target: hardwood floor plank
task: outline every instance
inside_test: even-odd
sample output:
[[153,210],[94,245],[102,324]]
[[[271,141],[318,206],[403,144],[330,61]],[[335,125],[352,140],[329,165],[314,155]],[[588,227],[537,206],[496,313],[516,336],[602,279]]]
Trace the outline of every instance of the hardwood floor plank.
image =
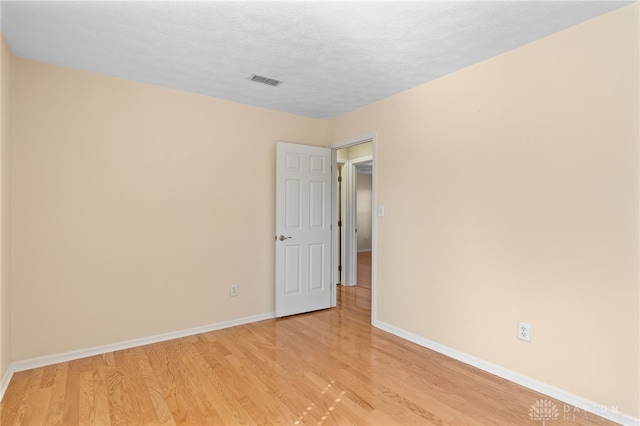
[[146,391],[137,365],[137,353],[142,349],[138,348],[131,348],[133,349],[115,352],[115,358],[116,370],[119,374],[125,418],[124,419],[124,424],[145,424],[154,425],[158,423],[154,408],[149,395]]
[[33,370],[14,373],[9,386],[13,392],[6,392],[0,404],[0,425],[13,425],[19,408],[25,396],[29,383],[34,372]]
[[79,412],[80,390],[81,360],[75,360],[68,363],[67,379],[66,383],[64,408],[62,424],[71,426],[79,424]]
[[[175,386],[166,371],[162,358],[164,353],[161,345],[145,345],[144,350],[148,361],[148,365],[142,366],[146,370],[142,376],[146,377],[153,373],[154,389],[155,396],[152,396],[152,401],[159,423],[163,424],[166,422],[170,424],[184,424],[185,412],[176,398]],[[157,399],[161,398],[162,402]]]
[[48,409],[44,418],[44,425],[62,425],[64,412],[65,396],[65,391],[67,383],[68,371],[68,363],[64,363],[62,364],[55,364],[53,369],[51,381],[46,383],[50,383],[51,393],[51,398]]
[[203,400],[210,403],[208,408],[211,413],[220,419],[221,424],[254,424],[235,396],[230,391],[228,387],[211,369],[191,345],[189,348],[189,355],[183,357],[184,367],[192,371],[197,371],[200,373],[194,378],[193,385],[203,393]]
[[29,400],[29,404],[19,424],[41,424],[45,423],[45,418],[51,398],[51,388],[45,388],[34,391],[34,392]]
[[[269,389],[259,377],[252,373],[253,369],[245,369],[242,364],[238,365],[235,363],[225,366],[220,358],[221,354],[216,355],[208,350],[203,338],[200,341],[194,344],[203,360],[207,363],[209,368],[219,377],[222,382],[226,384],[235,397],[239,399],[241,405],[253,420],[259,424],[269,424],[273,418],[281,418],[286,415],[288,410],[278,400],[274,398]],[[243,389],[254,388],[254,392],[247,394],[243,392]],[[247,347],[247,354],[253,353],[255,348],[251,347]],[[260,395],[260,398],[255,398],[255,395]]]
[[56,371],[60,368],[58,364],[46,366],[43,369],[43,374],[40,386],[41,389],[53,386]]
[[198,379],[182,361],[183,346],[180,341],[170,341],[164,343],[167,350],[166,363],[169,372],[172,378],[178,385],[177,390],[182,403],[187,409],[187,413],[186,424],[224,424],[222,419],[207,396]]
[[104,360],[104,356],[96,356],[92,358],[92,382],[93,386],[92,393],[92,409],[91,424],[100,425],[111,424],[110,418],[109,407],[107,396],[108,395],[106,374],[104,368],[105,364]]
[[91,371],[81,371],[79,378],[79,396],[78,419],[78,423],[82,425],[90,425],[94,423],[92,418],[93,406],[93,375]]
[[126,425],[126,419],[125,410],[122,392],[123,394],[121,375],[123,373],[116,368],[115,352],[111,352],[103,356],[106,389],[108,402],[108,406],[111,425],[118,426]]
[[171,411],[167,402],[164,397],[162,389],[160,385],[154,369],[152,368],[146,352],[147,351],[140,351],[136,352],[137,358],[137,363],[145,388],[149,395],[158,423],[162,425],[175,425],[175,422],[171,414]]
[[357,285],[363,288],[371,288],[372,262],[372,251],[366,251],[364,252],[357,252]]
[[33,416],[34,402],[37,400],[43,373],[43,368],[35,368],[29,378],[29,382],[27,386],[22,400],[17,411],[13,424],[34,424]]
[[371,290],[360,285],[353,287],[338,287],[338,308],[264,321],[40,368],[15,374],[0,405],[2,425],[219,425],[255,424],[266,425],[394,425],[417,424],[444,425],[532,425],[529,408],[536,400],[548,400],[556,404],[561,415],[552,425],[592,425],[609,426],[613,423],[588,413],[571,411],[565,415],[565,404],[372,327],[370,323]]

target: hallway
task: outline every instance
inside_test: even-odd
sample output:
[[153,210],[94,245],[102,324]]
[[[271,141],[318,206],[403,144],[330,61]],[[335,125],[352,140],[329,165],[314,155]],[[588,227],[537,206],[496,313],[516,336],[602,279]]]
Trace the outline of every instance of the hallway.
[[371,288],[372,265],[372,251],[366,251],[364,252],[357,252],[357,286],[365,288]]

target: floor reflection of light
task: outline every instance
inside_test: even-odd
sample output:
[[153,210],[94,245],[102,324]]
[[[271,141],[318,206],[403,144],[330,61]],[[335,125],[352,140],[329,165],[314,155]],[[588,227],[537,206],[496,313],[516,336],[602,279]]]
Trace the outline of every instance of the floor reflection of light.
[[[338,397],[334,399],[333,404],[330,406],[317,423],[320,426],[328,417],[331,413],[336,408],[336,404],[340,403],[341,399],[346,393],[346,391],[342,391]],[[309,413],[315,407],[315,403],[312,403],[302,414],[294,424],[297,425],[301,423],[301,422]],[[323,395],[327,393],[335,382],[333,379],[330,384],[329,382],[319,395]]]

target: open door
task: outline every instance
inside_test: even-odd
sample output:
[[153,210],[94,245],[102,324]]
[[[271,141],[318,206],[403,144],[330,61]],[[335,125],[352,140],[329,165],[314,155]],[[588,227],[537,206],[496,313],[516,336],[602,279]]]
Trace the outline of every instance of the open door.
[[278,142],[276,156],[276,290],[275,298],[277,317],[285,316],[327,308],[331,307],[331,244],[332,240],[331,227],[331,149]]

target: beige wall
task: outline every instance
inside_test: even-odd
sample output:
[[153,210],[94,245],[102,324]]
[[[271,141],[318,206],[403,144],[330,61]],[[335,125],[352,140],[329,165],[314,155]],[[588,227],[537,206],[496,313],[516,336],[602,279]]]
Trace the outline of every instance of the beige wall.
[[[16,360],[64,352],[273,312],[274,308],[274,253],[275,143],[280,140],[317,145],[326,143],[326,122],[46,64],[15,58],[13,112],[13,317],[12,356]],[[229,288],[232,283],[239,284],[239,297],[229,298]]]
[[0,379],[4,377],[11,360],[10,346],[11,340],[11,289],[10,274],[11,260],[10,251],[11,201],[10,197],[11,179],[11,106],[12,80],[11,76],[13,56],[3,36],[0,34]]
[[353,160],[359,159],[371,156],[373,155],[373,146],[372,142],[366,142],[368,143],[363,143],[351,146],[347,148],[348,152],[348,159]]
[[356,179],[356,201],[357,211],[356,215],[357,219],[357,251],[370,251],[372,247],[372,175],[362,173],[358,173]]
[[349,160],[354,160],[371,156],[373,155],[373,144],[370,142],[366,142],[337,150],[337,159],[346,161]]
[[346,161],[349,159],[349,148],[343,148],[338,150],[337,151],[337,160],[341,160]]
[[[329,143],[377,131],[377,201],[386,206],[386,216],[378,221],[377,305],[378,320],[601,404],[617,406],[621,412],[640,418],[639,365],[639,317],[638,184],[639,180],[638,87],[638,3],[629,6],[330,121]],[[531,344],[516,339],[517,320],[532,324]]]

